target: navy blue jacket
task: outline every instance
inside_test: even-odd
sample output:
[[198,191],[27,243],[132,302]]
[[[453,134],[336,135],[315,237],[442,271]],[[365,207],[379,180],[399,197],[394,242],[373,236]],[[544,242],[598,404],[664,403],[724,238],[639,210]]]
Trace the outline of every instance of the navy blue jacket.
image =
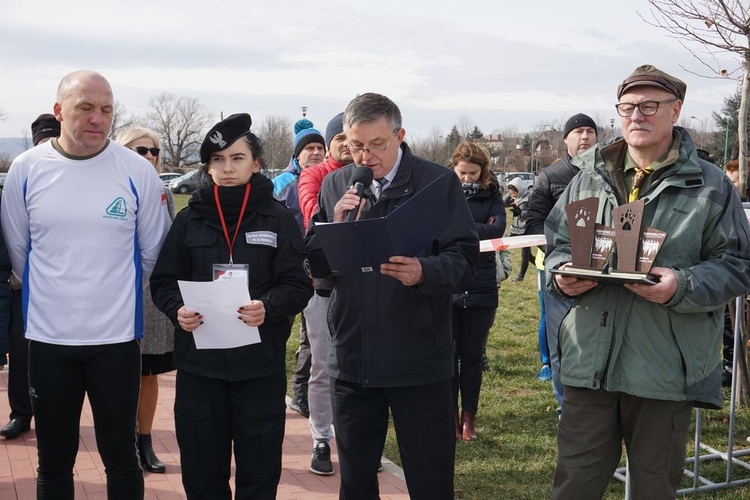
[[[454,307],[467,308],[496,308],[498,304],[498,299],[495,252],[482,252],[480,256],[479,264],[475,280],[467,286],[454,292],[453,297]],[[488,189],[482,189],[473,196],[467,199],[468,204],[480,240],[499,238],[504,234],[506,223],[506,211],[497,184],[491,183]]]
[[[478,238],[458,177],[444,166],[413,156],[407,145],[402,143],[403,156],[395,177],[377,201],[367,188],[362,218],[375,218],[387,215],[435,179],[441,179],[445,187],[448,216],[445,233],[436,236],[432,244],[417,255],[424,272],[424,282],[409,288],[396,279],[373,272],[337,277],[328,316],[331,335],[331,348],[329,356],[329,373],[333,378],[370,387],[390,387],[426,385],[450,379],[453,375],[453,353],[451,327],[452,293],[474,280],[479,257]],[[324,178],[319,195],[319,211],[312,218],[313,222],[332,222],[334,207],[346,191],[355,165],[349,165],[330,173]],[[331,270],[317,239],[313,223],[308,229],[306,241],[310,255],[311,270],[314,277],[326,277]]]

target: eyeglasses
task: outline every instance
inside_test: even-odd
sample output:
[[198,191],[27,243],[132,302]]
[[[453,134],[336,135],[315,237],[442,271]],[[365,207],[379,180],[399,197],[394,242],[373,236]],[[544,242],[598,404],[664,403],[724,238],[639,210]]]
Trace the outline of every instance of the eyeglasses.
[[137,146],[137,147],[130,148],[142,156],[146,156],[146,154],[150,152],[153,157],[157,157],[158,156],[160,152],[160,148],[152,147],[154,148],[149,148],[141,146]]
[[658,112],[660,104],[668,103],[672,103],[678,100],[676,97],[675,98],[663,100],[649,100],[641,102],[637,104],[629,103],[622,103],[615,105],[618,114],[622,117],[631,117],[636,107],[637,107],[641,114],[645,116],[650,116],[654,115]]
[[393,137],[383,146],[375,146],[368,148],[359,147],[349,144],[349,149],[352,154],[360,155],[366,153],[370,155],[377,155],[378,153],[382,153],[386,151],[392,141]]

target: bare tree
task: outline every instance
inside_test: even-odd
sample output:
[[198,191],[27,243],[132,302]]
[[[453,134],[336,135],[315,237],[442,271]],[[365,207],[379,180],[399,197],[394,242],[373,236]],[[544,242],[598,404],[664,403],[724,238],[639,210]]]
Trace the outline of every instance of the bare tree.
[[3,152],[4,153],[0,153],[0,172],[7,172],[11,166],[12,160],[9,153]]
[[293,151],[292,147],[294,138],[292,133],[293,127],[291,118],[287,116],[274,115],[270,115],[265,117],[260,130],[259,136],[263,142],[264,157],[268,168],[272,174],[284,169],[288,164],[291,158]]
[[134,125],[137,123],[137,119],[132,116],[127,116],[127,112],[125,106],[119,101],[115,100],[114,103],[113,118],[110,133],[110,137],[115,137],[119,131]]
[[475,125],[466,114],[460,115],[456,124],[458,130],[462,139],[468,138],[475,126]]
[[179,170],[186,166],[199,162],[199,151],[204,132],[211,122],[211,116],[208,110],[195,98],[180,96],[169,93],[161,93],[149,101],[152,110],[147,117],[147,126],[155,130],[161,139],[163,152],[163,159],[165,166],[170,170]]
[[0,121],[3,121],[5,118],[7,114],[3,107],[1,105],[0,108]]
[[[750,105],[750,10],[746,0],[648,0],[655,9],[651,19],[644,19],[647,23],[665,30],[676,39],[708,70],[716,77],[726,77],[740,72],[742,85],[738,124],[740,173],[740,194],[746,199],[748,174],[747,165],[748,152],[747,127],[748,110]],[[721,66],[716,55],[720,52],[729,52],[737,55],[739,62],[738,67],[731,71]],[[693,51],[692,46],[701,47]]]
[[29,128],[25,128],[20,130],[20,132],[24,149],[25,150],[27,150],[33,147],[32,139]]
[[428,135],[424,137],[416,136],[408,142],[414,154],[419,156],[444,165],[448,164],[449,156],[453,151],[447,151],[445,142],[440,127],[433,127]]

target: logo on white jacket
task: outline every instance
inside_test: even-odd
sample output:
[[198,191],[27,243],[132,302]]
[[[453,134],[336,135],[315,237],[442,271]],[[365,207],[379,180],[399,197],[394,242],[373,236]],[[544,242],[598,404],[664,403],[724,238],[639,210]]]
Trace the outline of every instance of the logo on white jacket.
[[127,205],[125,199],[122,197],[118,197],[109,204],[105,211],[105,218],[125,219],[127,215]]

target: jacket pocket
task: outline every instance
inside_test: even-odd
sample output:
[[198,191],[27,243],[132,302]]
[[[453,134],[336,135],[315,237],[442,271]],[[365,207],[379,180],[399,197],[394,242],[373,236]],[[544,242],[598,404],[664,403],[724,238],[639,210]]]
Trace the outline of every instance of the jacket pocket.
[[218,243],[218,233],[211,231],[207,227],[203,227],[196,231],[192,231],[195,226],[190,226],[191,231],[187,232],[185,236],[185,244],[188,250],[192,264],[192,279],[212,280],[213,276],[212,265],[218,263],[226,263],[221,254]]
[[678,313],[670,310],[669,312],[674,338],[685,364],[685,381],[687,386],[691,386],[708,377],[721,361],[721,334],[723,322],[723,315],[720,310],[710,313],[696,313],[692,314]]

